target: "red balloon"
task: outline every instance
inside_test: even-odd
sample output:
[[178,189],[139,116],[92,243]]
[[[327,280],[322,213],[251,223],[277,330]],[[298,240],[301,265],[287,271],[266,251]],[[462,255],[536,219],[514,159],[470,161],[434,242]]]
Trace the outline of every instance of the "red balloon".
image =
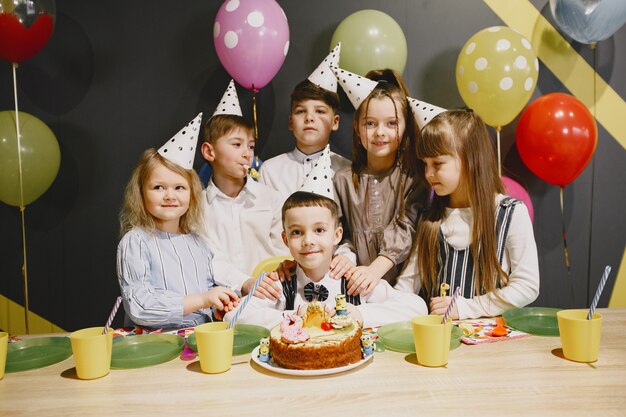
[[597,128],[594,118],[585,105],[573,96],[562,93],[551,93],[540,97],[531,103],[523,112],[516,129],[516,144],[521,158],[525,164],[533,173],[546,182],[563,187],[573,181],[585,168],[593,156],[597,143]]
[[1,8],[0,19],[0,57],[11,62],[21,62],[27,60],[43,48],[50,38],[53,32],[55,8],[53,0],[35,0],[27,2],[18,0],[13,2],[9,6]]

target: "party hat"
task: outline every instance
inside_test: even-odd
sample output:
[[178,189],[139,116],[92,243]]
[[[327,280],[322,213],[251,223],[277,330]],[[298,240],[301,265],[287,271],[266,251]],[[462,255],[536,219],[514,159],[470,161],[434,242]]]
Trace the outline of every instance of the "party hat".
[[220,115],[233,115],[242,116],[242,112],[240,106],[237,93],[235,86],[234,81],[231,79],[229,84],[213,115],[213,116]]
[[300,191],[310,192],[327,197],[334,200],[333,185],[332,181],[333,173],[331,167],[330,148],[328,144],[323,151],[312,169],[305,179]]
[[356,110],[369,95],[374,89],[377,86],[378,82],[369,79],[342,69],[336,66],[331,66],[331,69],[335,75],[339,83]]
[[308,78],[310,82],[317,85],[322,88],[333,92],[337,92],[337,80],[330,68],[332,66],[338,66],[340,57],[341,42],[339,42],[330,53],[311,74]]
[[437,115],[448,110],[437,106],[409,97],[407,97],[409,103],[412,109],[413,113],[419,128],[421,129],[427,124]]
[[198,136],[201,127],[202,113],[201,112],[158,150],[158,153],[165,158],[177,164],[186,169],[192,169],[194,160]]

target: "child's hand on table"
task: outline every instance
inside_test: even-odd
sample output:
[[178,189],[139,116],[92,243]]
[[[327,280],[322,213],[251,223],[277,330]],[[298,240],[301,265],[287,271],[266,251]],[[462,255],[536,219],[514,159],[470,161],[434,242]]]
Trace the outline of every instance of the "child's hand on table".
[[204,294],[204,298],[205,308],[210,307],[214,307],[218,310],[221,310],[225,312],[229,312],[238,306],[239,298],[235,292],[229,288],[219,286],[210,290]]

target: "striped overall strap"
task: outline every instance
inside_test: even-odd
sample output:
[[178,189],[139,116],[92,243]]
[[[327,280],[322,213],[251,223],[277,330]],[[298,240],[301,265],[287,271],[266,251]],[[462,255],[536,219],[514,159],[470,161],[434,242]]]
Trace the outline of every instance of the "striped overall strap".
[[348,295],[347,285],[347,281],[345,277],[341,277],[341,293],[345,295],[346,297],[346,301],[356,306],[360,305],[361,303],[360,295]]
[[291,279],[286,280],[282,283],[283,291],[286,301],[286,310],[293,310],[294,308],[295,298],[297,290],[297,278],[295,272],[291,274]]
[[514,210],[516,205],[522,201],[510,197],[506,197],[498,204],[496,211],[496,224],[497,246],[497,259],[501,266],[503,264],[503,260],[509,228]]

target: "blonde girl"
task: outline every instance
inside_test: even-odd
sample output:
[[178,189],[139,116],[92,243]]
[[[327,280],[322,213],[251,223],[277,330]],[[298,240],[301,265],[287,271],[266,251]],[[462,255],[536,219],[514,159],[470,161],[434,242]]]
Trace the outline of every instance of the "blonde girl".
[[[365,77],[379,82],[356,109],[353,125],[353,155],[351,169],[345,169],[336,173],[334,179],[335,195],[343,216],[344,236],[357,255],[357,265],[348,272],[348,294],[369,294],[381,279],[387,280],[391,285],[395,284],[398,273],[409,254],[415,230],[414,226],[422,203],[425,199],[425,187],[416,185],[404,159],[419,133],[417,126],[408,106],[405,86],[399,74],[391,69],[370,71]],[[345,86],[341,77],[339,84],[346,90]]]
[[430,185],[435,194],[429,207],[422,215],[417,227],[414,252],[395,288],[419,292],[429,305],[431,314],[444,314],[450,302],[450,296],[440,296],[439,289],[442,284],[448,284],[451,291],[460,285],[461,293],[451,316],[454,320],[498,315],[509,308],[526,306],[537,298],[539,289],[539,275],[537,249],[527,208],[522,202],[503,195],[504,187],[499,175],[495,154],[485,124],[473,111],[454,110],[444,112],[434,117],[421,131],[421,139],[416,142],[415,152],[418,159],[418,171]]
[[220,311],[229,311],[236,306],[237,295],[229,289],[216,286],[211,266],[212,254],[205,241],[197,233],[201,228],[202,214],[200,202],[201,182],[193,169],[186,169],[164,157],[154,149],[148,149],[141,156],[126,187],[123,207],[120,214],[121,238],[117,252],[117,274],[127,316],[135,324],[148,328],[172,328],[189,327],[211,320],[211,306]]

